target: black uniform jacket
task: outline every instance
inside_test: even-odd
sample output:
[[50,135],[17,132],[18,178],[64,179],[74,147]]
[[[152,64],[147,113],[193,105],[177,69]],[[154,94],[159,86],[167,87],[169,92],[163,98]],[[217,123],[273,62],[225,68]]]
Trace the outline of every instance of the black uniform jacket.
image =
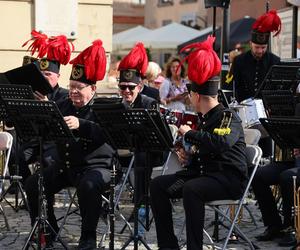
[[154,99],[158,101],[159,103],[160,101],[159,90],[155,88],[147,86],[148,85],[144,85],[143,88],[143,89],[140,93],[143,95],[145,95]]
[[64,100],[68,98],[69,91],[67,89],[60,87],[58,86],[60,85],[56,85],[53,90],[54,90],[53,92],[47,95],[47,98],[52,101],[55,101],[57,103]]
[[191,171],[201,175],[208,175],[214,177],[226,185],[231,186],[231,182],[242,183],[244,185],[247,179],[247,170],[245,152],[244,134],[240,119],[234,111],[224,108],[222,104],[219,104],[208,112],[203,118],[197,130],[191,130],[186,133],[184,137],[184,141],[192,145],[192,154],[190,163],[187,167],[187,171]]
[[261,60],[256,60],[253,56],[250,50],[245,53],[238,56],[234,59],[232,67],[233,71],[233,78],[235,86],[236,98],[238,102],[254,96],[262,83],[266,75],[271,67],[272,66],[280,62],[280,58],[270,52],[266,52],[263,56]]
[[92,168],[96,167],[109,168],[111,167],[112,159],[116,152],[107,143],[102,130],[96,121],[96,117],[92,109],[93,100],[82,108],[76,108],[72,103],[70,99],[65,99],[64,101],[60,102],[59,107],[63,116],[76,116],[79,120],[80,125],[78,129],[72,131],[72,132],[76,139],[62,144],[57,145],[59,154],[64,166],[67,168],[71,168],[81,170],[87,168]]
[[156,108],[157,102],[156,100],[148,96],[142,94],[138,94],[136,98],[132,104],[128,105],[125,104],[127,103],[124,103],[127,109],[128,108],[137,108],[152,109]]

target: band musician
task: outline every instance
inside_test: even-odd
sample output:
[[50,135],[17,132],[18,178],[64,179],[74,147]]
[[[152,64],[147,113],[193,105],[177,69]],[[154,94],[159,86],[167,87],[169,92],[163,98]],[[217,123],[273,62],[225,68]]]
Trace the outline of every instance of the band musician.
[[[83,250],[96,249],[96,231],[101,209],[101,194],[109,188],[110,179],[111,175],[110,170],[116,155],[115,151],[107,144],[102,130],[96,122],[96,118],[91,106],[96,92],[96,81],[103,79],[105,75],[106,59],[106,55],[101,40],[95,40],[93,44],[82,52],[74,59],[70,62],[73,66],[70,78],[70,98],[63,101],[58,105],[68,127],[72,130],[76,140],[65,144],[58,144],[51,149],[53,151],[46,153],[52,157],[47,161],[48,165],[43,171],[45,193],[47,201],[48,215],[48,220],[54,229],[58,229],[53,207],[54,199],[54,194],[58,192],[65,187],[72,186],[76,187],[80,212],[82,218],[81,233],[78,249]],[[33,224],[38,213],[38,179],[36,173],[27,179],[25,186],[30,208],[30,216]],[[95,58],[90,55],[92,51],[98,55]]]
[[188,77],[192,82],[190,100],[195,109],[202,118],[197,130],[193,130],[187,125],[180,126],[179,131],[183,137],[184,146],[177,149],[179,160],[184,168],[175,174],[159,176],[151,181],[150,190],[151,206],[155,221],[158,246],[160,250],[179,249],[178,242],[173,230],[172,211],[170,199],[183,197],[186,220],[187,250],[203,249],[203,231],[205,212],[205,202],[222,199],[238,199],[242,194],[247,180],[246,171],[245,146],[243,129],[240,120],[235,112],[224,108],[217,100],[217,95],[219,80],[218,76],[222,67],[220,61],[212,47],[215,38],[209,37],[205,42],[193,44],[183,49],[193,49],[187,59],[189,65],[188,70]]
[[[249,98],[254,98],[270,68],[274,65],[280,63],[280,58],[272,53],[268,51],[268,44],[271,31],[276,33],[273,35],[276,36],[280,33],[281,27],[281,22],[280,18],[277,14],[276,10],[270,10],[269,12],[259,17],[253,25],[252,29],[250,45],[250,50],[242,54],[235,57],[232,64],[233,79],[235,86],[235,96],[237,101],[240,102],[248,99]],[[269,136],[260,139],[259,146],[262,148],[264,157],[272,156],[272,141]],[[259,95],[258,98],[262,98]],[[264,134],[264,130],[262,134]]]

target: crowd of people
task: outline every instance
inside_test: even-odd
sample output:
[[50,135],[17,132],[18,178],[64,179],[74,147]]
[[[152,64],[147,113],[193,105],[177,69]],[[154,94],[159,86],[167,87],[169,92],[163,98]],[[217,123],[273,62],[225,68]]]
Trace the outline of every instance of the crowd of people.
[[[146,205],[148,192],[145,182],[149,182],[150,205],[154,218],[157,236],[157,245],[160,250],[179,250],[178,241],[174,232],[172,217],[172,199],[182,198],[186,219],[187,250],[203,249],[203,231],[205,219],[205,203],[209,201],[241,198],[248,181],[248,173],[245,150],[246,146],[244,132],[241,119],[235,110],[224,106],[218,99],[218,93],[220,81],[221,61],[213,49],[214,37],[210,36],[205,41],[183,48],[186,58],[171,58],[163,71],[157,63],[148,61],[147,54],[143,44],[139,42],[122,60],[114,62],[108,77],[117,82],[124,109],[159,109],[159,104],[170,111],[188,112],[191,108],[198,117],[196,127],[192,127],[190,123],[178,123],[178,133],[183,144],[176,147],[176,153],[182,169],[174,174],[159,176],[151,180],[152,168],[162,164],[164,160],[164,152],[151,152],[148,158],[142,148],[135,155],[136,180],[134,194],[139,207]],[[82,221],[78,250],[96,249],[96,230],[101,212],[101,195],[109,189],[111,177],[110,168],[115,165],[118,173],[129,160],[119,156],[116,149],[111,146],[93,110],[93,104],[96,97],[96,82],[105,78],[106,66],[106,56],[101,40],[96,40],[89,46],[70,61],[73,45],[68,42],[65,36],[48,37],[33,30],[30,51],[39,53],[37,57],[25,63],[34,63],[54,90],[46,96],[38,92],[34,93],[35,98],[40,101],[52,100],[56,103],[67,126],[72,132],[76,140],[60,144],[48,142],[43,145],[43,162],[44,190],[47,202],[47,218],[54,232],[59,232],[53,206],[55,194],[65,187],[75,187]],[[268,241],[281,237],[280,246],[296,246],[295,229],[292,218],[293,190],[293,176],[300,177],[297,165],[293,162],[272,162],[271,164],[261,167],[256,172],[252,185],[266,229],[263,234],[257,237],[257,241]],[[231,82],[235,83],[235,96],[238,102],[255,96],[268,70],[274,65],[280,62],[280,58],[268,51],[268,43],[271,32],[279,33],[281,22],[274,9],[257,19],[253,27],[249,51],[235,54],[230,71]],[[39,195],[38,190],[39,170],[32,174],[27,165],[36,161],[39,154],[39,143],[34,139],[20,143],[13,155],[17,164],[28,199],[31,222],[35,225],[38,214]],[[72,64],[68,89],[61,88],[58,83],[60,64]],[[279,185],[281,191],[283,222],[279,213],[270,185]],[[266,156],[271,156],[272,139],[268,136],[259,142]],[[300,149],[294,149],[295,158],[300,157]],[[145,169],[146,159],[151,159],[148,163],[151,169]],[[187,61],[187,70],[182,62]],[[13,125],[13,120],[7,123]]]

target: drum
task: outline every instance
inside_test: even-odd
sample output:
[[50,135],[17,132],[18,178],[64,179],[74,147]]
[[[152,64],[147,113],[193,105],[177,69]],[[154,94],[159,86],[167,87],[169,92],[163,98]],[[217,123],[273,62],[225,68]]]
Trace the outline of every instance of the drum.
[[247,128],[248,126],[247,122],[246,111],[245,106],[241,105],[240,105],[236,102],[229,104],[229,108],[233,109],[238,115],[240,118],[242,122],[242,126],[243,128]]
[[250,128],[256,125],[260,124],[259,119],[260,118],[266,118],[267,116],[264,108],[263,101],[260,99],[254,99],[250,98],[241,102],[242,105],[245,105],[245,112],[247,128]]
[[160,112],[163,116],[167,115],[168,111],[167,107],[166,107],[162,105],[160,105]]
[[167,119],[169,124],[173,124],[177,126],[179,128],[181,124],[183,116],[183,112],[178,110],[173,110],[171,111],[170,112],[170,117],[171,118]]
[[181,125],[188,125],[193,129],[197,129],[199,118],[197,113],[193,112],[186,111],[183,115],[182,118],[180,126]]
[[245,127],[243,128],[254,128],[260,130],[262,139],[263,138],[269,136],[267,132],[261,124],[259,120],[259,118],[267,118],[267,117],[263,103],[264,102],[260,99],[254,99],[250,98],[241,102],[241,105],[244,105],[245,118]]

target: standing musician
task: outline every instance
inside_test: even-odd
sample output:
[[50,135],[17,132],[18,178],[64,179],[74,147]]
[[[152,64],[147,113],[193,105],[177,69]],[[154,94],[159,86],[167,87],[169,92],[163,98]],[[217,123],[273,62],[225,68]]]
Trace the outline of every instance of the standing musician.
[[[123,58],[119,65],[120,77],[119,85],[120,93],[123,98],[123,103],[126,109],[132,109],[141,108],[144,109],[157,109],[157,100],[145,95],[140,93],[142,86],[142,77],[145,73],[148,65],[148,60],[147,56],[146,51],[142,43],[137,43],[135,47],[130,51],[130,53]],[[137,198],[138,203],[140,206],[145,205],[145,196],[149,192],[147,191],[148,187],[145,187],[146,181],[147,177],[149,182],[152,172],[152,167],[163,164],[161,162],[163,157],[161,153],[155,153],[151,152],[149,158],[150,162],[148,162],[149,169],[145,169],[146,161],[146,153],[142,152],[135,153],[135,174],[137,174],[137,183],[134,183],[135,191],[134,189],[134,194]],[[122,158],[121,157],[121,161],[125,164],[126,159]]]
[[[49,38],[44,34],[42,34],[33,30],[31,33],[33,36],[33,41],[29,48],[31,49],[33,54],[36,50],[38,53],[38,57],[42,57],[39,61],[35,62],[38,66],[38,67],[53,89],[53,93],[48,94],[47,96],[43,96],[42,94],[37,91],[34,94],[37,100],[49,100],[54,101],[58,103],[68,98],[68,90],[60,87],[58,81],[60,76],[59,72],[61,64],[66,64],[69,62],[72,50],[74,49],[69,43],[66,36],[62,35],[54,37]],[[20,147],[18,155],[18,162],[19,166],[20,174],[23,178],[23,182],[25,182],[26,178],[31,175],[28,164],[35,162],[37,157],[39,153],[39,147],[37,141],[30,141],[25,143]],[[24,46],[28,43],[26,42],[23,46]]]
[[[232,65],[233,79],[235,86],[235,96],[238,102],[242,101],[249,98],[253,98],[257,92],[270,68],[274,65],[280,63],[280,58],[267,50],[270,34],[272,32],[277,32],[273,35],[276,36],[281,32],[281,22],[280,18],[277,14],[276,10],[270,10],[270,11],[258,18],[252,28],[252,35],[250,43],[250,50],[242,54],[235,57]],[[269,136],[260,140],[259,145],[263,151],[263,156],[267,157],[272,155],[272,141]]]
[[250,50],[235,57],[232,66],[233,78],[235,85],[235,96],[238,102],[242,101],[251,97],[254,97],[257,91],[261,85],[266,75],[271,67],[276,64],[280,63],[280,58],[267,50],[269,41],[270,33],[276,31],[274,36],[278,35],[281,29],[281,21],[275,10],[272,10],[257,19],[252,28],[252,35],[250,43]]
[[190,100],[196,111],[202,116],[202,120],[197,129],[193,130],[187,125],[183,125],[178,129],[183,138],[184,147],[179,148],[177,152],[179,159],[184,169],[174,174],[160,176],[151,181],[150,188],[151,207],[155,220],[158,246],[160,250],[179,249],[178,242],[173,230],[172,211],[170,199],[183,197],[186,220],[187,250],[203,249],[203,231],[205,211],[205,202],[222,199],[236,199],[240,198],[246,185],[247,177],[244,135],[240,120],[235,112],[224,108],[218,101],[217,96],[219,81],[218,75],[221,69],[221,63],[212,47],[215,38],[209,36],[205,42],[192,44],[182,50],[192,50],[187,59],[189,65],[188,70],[188,77],[192,83],[191,87]]
[[[100,214],[102,201],[101,196],[105,190],[109,189],[110,177],[110,169],[115,159],[116,153],[106,142],[102,130],[96,122],[96,117],[92,110],[92,105],[96,90],[96,81],[103,79],[105,75],[106,61],[106,56],[101,40],[95,40],[93,44],[82,52],[74,59],[70,62],[73,66],[70,78],[70,98],[59,103],[59,107],[62,114],[67,125],[77,139],[64,144],[58,144],[50,153],[51,158],[47,162],[49,165],[45,168],[43,173],[44,179],[44,186],[48,210],[48,218],[49,222],[56,231],[58,228],[53,208],[54,198],[54,194],[58,192],[65,187],[72,186],[76,187],[80,212],[82,219],[81,234],[78,249],[87,250],[96,248],[96,229]],[[27,179],[25,187],[30,208],[31,221],[33,224],[38,213],[38,178],[36,173]]]

